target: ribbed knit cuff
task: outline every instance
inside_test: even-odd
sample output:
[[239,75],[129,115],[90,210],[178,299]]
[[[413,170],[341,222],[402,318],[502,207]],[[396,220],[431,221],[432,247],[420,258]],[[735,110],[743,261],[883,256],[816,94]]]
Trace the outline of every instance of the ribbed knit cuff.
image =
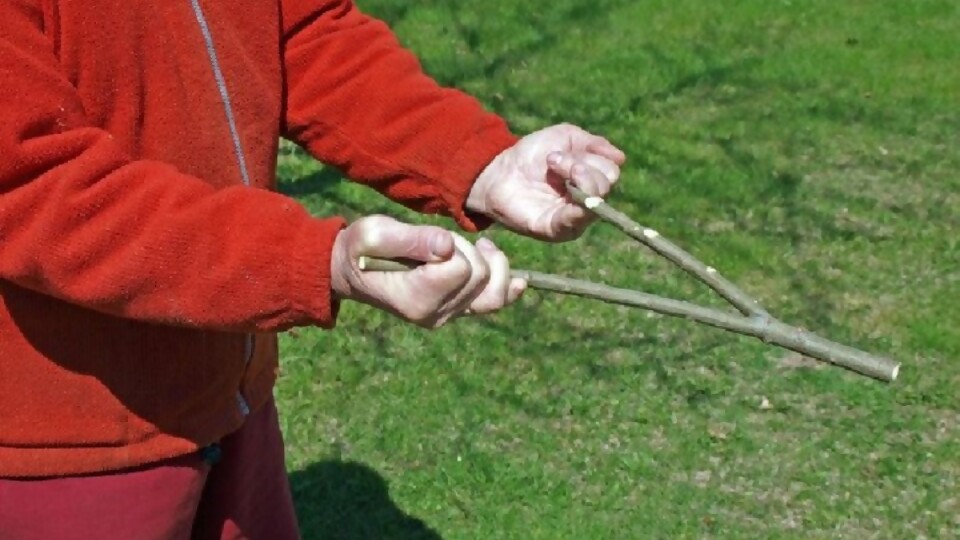
[[445,191],[444,199],[453,218],[461,228],[469,232],[477,232],[488,228],[495,222],[486,216],[466,209],[466,201],[473,186],[480,174],[493,159],[503,151],[517,143],[520,138],[511,133],[504,122],[496,117],[491,117],[492,121],[485,122],[481,128],[451,157],[449,166],[443,172],[440,182]]
[[293,257],[292,281],[290,298],[294,299],[294,309],[300,312],[311,324],[328,329],[334,329],[341,304],[333,295],[331,277],[331,262],[333,246],[339,232],[346,227],[346,221],[339,217],[308,220],[300,232]]

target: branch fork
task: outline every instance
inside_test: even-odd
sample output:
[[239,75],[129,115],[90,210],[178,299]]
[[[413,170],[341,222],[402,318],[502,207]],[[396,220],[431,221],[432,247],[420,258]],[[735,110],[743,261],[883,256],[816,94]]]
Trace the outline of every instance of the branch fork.
[[[708,286],[737,310],[739,314],[732,313],[629,289],[616,288],[592,282],[530,270],[516,269],[511,272],[513,276],[525,279],[531,288],[594,299],[609,303],[641,308],[669,316],[683,318],[705,325],[757,338],[768,344],[784,348],[853,372],[885,382],[893,382],[898,376],[900,364],[892,360],[832,341],[800,328],[789,325],[770,315],[759,302],[724,277],[714,268],[705,264],[661,235],[654,229],[639,224],[614,208],[602,198],[588,195],[568,181],[567,188],[570,196],[582,206]],[[362,271],[405,271],[411,268],[410,263],[361,256],[358,262]]]

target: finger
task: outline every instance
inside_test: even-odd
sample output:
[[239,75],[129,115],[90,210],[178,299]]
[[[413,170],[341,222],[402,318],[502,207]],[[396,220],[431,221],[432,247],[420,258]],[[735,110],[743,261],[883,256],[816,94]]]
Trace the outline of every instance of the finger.
[[366,255],[387,258],[408,258],[414,260],[428,262],[437,262],[449,260],[454,252],[455,241],[451,232],[439,227],[410,225],[386,216],[370,216],[363,221],[360,229],[356,255]]
[[608,181],[610,186],[616,183],[619,179],[621,172],[620,166],[606,157],[600,155],[587,153],[580,157],[582,163],[601,172]]
[[573,153],[569,152],[555,151],[546,156],[548,169],[565,179],[570,178],[572,172],[571,170],[576,161],[573,156]]
[[526,289],[528,285],[526,280],[521,278],[512,278],[508,286],[507,297],[506,303],[509,305],[517,301]]
[[621,167],[626,161],[626,155],[622,150],[615,146],[602,136],[590,135],[591,140],[587,143],[585,147],[587,151],[604,157],[610,160]]
[[477,243],[478,251],[483,255],[490,270],[490,279],[482,291],[469,306],[469,310],[476,314],[490,313],[499,310],[506,304],[508,296],[508,290],[511,282],[509,261],[505,254],[491,241],[482,237]]
[[626,156],[624,152],[613,144],[606,138],[602,136],[594,134],[576,125],[569,123],[562,123],[545,129],[553,130],[559,135],[561,135],[569,141],[568,148],[572,150],[583,150],[600,155],[612,161],[618,165],[623,165],[626,160]]
[[573,184],[589,196],[600,196],[601,191],[609,188],[609,182],[604,175],[595,169],[587,167],[580,162],[573,166],[570,179]]
[[[573,169],[577,162],[573,153],[557,151],[547,155],[547,162],[548,172],[552,173],[558,177],[563,181],[572,181]],[[557,186],[562,192],[563,187]]]
[[491,269],[485,256],[479,252],[477,248],[466,239],[459,235],[454,235],[454,239],[458,249],[470,263],[471,275],[461,294],[455,299],[455,305],[450,309],[459,310],[467,309],[471,304],[484,290],[487,286],[491,277]]
[[447,315],[462,311],[467,308],[474,299],[482,293],[490,278],[490,269],[485,259],[469,241],[459,235],[451,233],[456,247],[456,254],[448,261],[440,263],[424,265],[411,272],[411,279],[417,281],[419,286],[439,299],[437,309],[440,315]]
[[610,160],[618,165],[623,165],[626,160],[626,154],[619,148],[613,144],[605,137],[591,133],[580,127],[570,124],[561,124],[561,128],[565,129],[570,141],[570,148],[578,150],[583,149],[588,152],[600,155]]
[[572,169],[578,163],[582,163],[598,170],[606,177],[611,184],[615,183],[619,178],[621,171],[619,165],[605,156],[583,152],[564,152],[559,151],[550,153],[547,157],[548,167],[554,172],[564,178],[570,178],[573,172]]
[[[551,170],[565,180],[569,180],[576,186],[590,196],[605,197],[609,192],[613,183],[610,178],[616,178],[619,174],[619,167],[604,158],[596,156],[583,156],[581,160],[574,154],[557,152],[548,156],[548,164]],[[603,172],[603,168],[607,168],[607,172]],[[590,165],[590,163],[596,164],[596,167]]]
[[[445,261],[421,265],[411,271],[393,274],[388,272],[386,278],[396,278],[397,282],[386,287],[386,291],[390,296],[391,302],[404,318],[426,328],[439,328],[464,309],[472,299],[474,286],[471,284],[475,274],[472,249],[467,249],[465,254],[462,245],[455,245],[454,255]],[[459,244],[457,235],[452,234],[455,244]]]
[[599,170],[582,163],[578,163],[572,167],[571,182],[577,187],[589,196],[598,197],[603,197],[608,194],[611,188],[611,181]]

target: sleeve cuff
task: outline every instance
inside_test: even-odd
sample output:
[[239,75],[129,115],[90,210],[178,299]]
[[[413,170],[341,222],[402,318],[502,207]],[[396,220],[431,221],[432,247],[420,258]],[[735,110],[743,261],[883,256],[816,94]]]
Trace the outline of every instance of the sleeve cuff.
[[482,171],[497,155],[517,143],[519,137],[510,132],[503,120],[494,116],[492,121],[486,122],[451,158],[449,167],[443,172],[441,182],[445,192],[443,197],[452,217],[463,230],[470,232],[478,232],[486,229],[496,222],[486,216],[466,209],[466,201],[475,182]]
[[335,327],[341,302],[335,298],[332,292],[331,273],[331,262],[333,246],[339,232],[346,227],[346,221],[339,217],[324,219],[310,219],[300,233],[293,256],[294,266],[292,274],[291,296],[294,300],[294,309],[302,314],[311,323],[322,328],[331,329]]

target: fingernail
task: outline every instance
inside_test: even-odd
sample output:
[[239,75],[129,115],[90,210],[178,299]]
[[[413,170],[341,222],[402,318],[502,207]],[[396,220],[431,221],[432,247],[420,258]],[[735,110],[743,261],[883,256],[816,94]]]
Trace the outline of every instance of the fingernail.
[[559,165],[562,161],[563,157],[561,153],[557,152],[553,152],[547,155],[547,159],[549,164],[555,165]]
[[489,253],[490,252],[496,251],[496,247],[494,243],[486,237],[481,237],[477,242],[477,247],[481,250]]
[[431,250],[434,255],[440,257],[445,257],[451,254],[453,243],[452,237],[448,234],[436,234],[431,241]]

